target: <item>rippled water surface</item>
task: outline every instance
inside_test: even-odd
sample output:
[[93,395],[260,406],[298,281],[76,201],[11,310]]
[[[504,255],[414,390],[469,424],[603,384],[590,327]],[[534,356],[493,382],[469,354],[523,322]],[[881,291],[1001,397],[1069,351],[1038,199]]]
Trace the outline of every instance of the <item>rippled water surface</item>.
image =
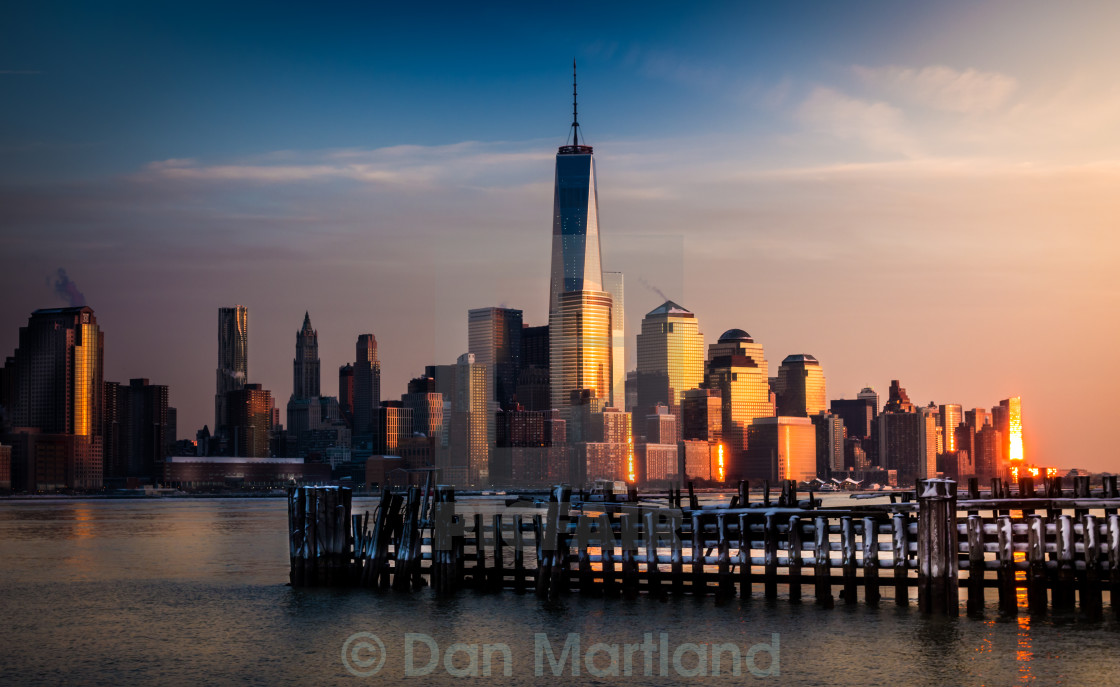
[[[827,610],[805,603],[677,598],[662,602],[641,598],[630,601],[567,597],[554,606],[528,595],[463,593],[443,601],[428,593],[379,595],[365,590],[294,590],[287,586],[286,502],[282,499],[81,500],[0,501],[0,685],[101,684],[460,684],[480,681],[490,684],[552,684],[1059,685],[1109,685],[1120,680],[1120,624],[1111,616],[1096,625],[1069,618],[999,620],[993,602],[986,620],[925,618],[913,608],[842,606]],[[743,653],[740,677],[727,674],[732,655],[725,652],[722,676],[681,677],[667,656],[667,676],[661,677],[660,650],[631,649],[631,676],[624,675],[627,644],[642,644],[648,632],[655,647],[664,635],[669,652],[681,651],[678,664],[686,673],[698,669],[696,649],[710,657],[712,644],[734,643]],[[359,631],[375,635],[384,647],[384,661],[375,677],[356,677],[343,664],[343,644]],[[535,649],[542,633],[558,659],[570,632],[580,640],[580,674],[574,677],[569,657],[563,677],[553,677],[545,654],[542,659],[543,676],[536,675]],[[428,676],[406,677],[405,646],[409,634],[426,636],[441,654]],[[381,652],[360,646],[361,636],[348,652],[357,673],[378,666]],[[609,672],[612,650],[619,652],[619,677],[589,675],[585,660],[591,652],[592,668]],[[414,638],[413,671],[430,664],[428,644]],[[479,678],[455,678],[446,670],[471,671],[471,645],[477,645]],[[484,644],[508,646],[511,676],[504,676],[502,650]],[[492,656],[491,677],[481,676],[484,653]],[[754,663],[744,657],[755,646]]]

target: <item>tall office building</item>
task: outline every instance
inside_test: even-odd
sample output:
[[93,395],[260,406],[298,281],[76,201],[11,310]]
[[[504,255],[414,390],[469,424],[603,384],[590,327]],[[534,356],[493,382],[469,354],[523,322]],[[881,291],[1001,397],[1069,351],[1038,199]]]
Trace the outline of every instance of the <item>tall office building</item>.
[[380,364],[377,352],[377,342],[374,334],[363,334],[358,337],[356,345],[356,361],[354,365],[354,403],[353,436],[372,441],[375,434],[377,415],[377,410],[380,406]]
[[572,143],[560,147],[556,158],[554,194],[553,238],[549,301],[550,381],[552,404],[566,418],[570,414],[567,408],[572,390],[593,389],[600,399],[613,399],[613,350],[612,297],[604,289],[600,247],[595,169],[592,146],[580,144],[577,107],[573,104]]
[[679,417],[684,392],[700,387],[704,380],[704,343],[695,314],[672,301],[667,301],[645,315],[637,341],[638,418],[651,413],[658,404],[668,406],[668,412]]
[[234,457],[269,457],[271,453],[270,447],[273,422],[273,400],[270,391],[264,390],[260,384],[245,384],[242,388],[228,393],[229,427],[231,445]]
[[[879,417],[879,452],[882,468],[897,470],[898,485],[914,484],[914,480],[935,477],[937,472],[936,447],[936,414],[925,408],[915,410],[902,391],[897,403],[888,402],[887,409]],[[897,387],[897,380],[891,387]]]
[[870,387],[864,387],[857,395],[857,399],[864,400],[870,403],[873,409],[874,409],[873,418],[880,412],[879,401],[879,395]]
[[956,429],[962,420],[962,409],[960,404],[944,404],[939,406],[939,424],[942,429],[943,443],[943,451],[947,453],[957,452],[958,448],[956,437]]
[[318,354],[317,332],[311,326],[309,315],[306,311],[301,330],[297,332],[295,356],[293,360],[293,391],[288,403],[286,415],[288,437],[298,453],[304,453],[307,441],[306,432],[319,429],[324,415],[320,400],[320,362]]
[[780,367],[778,376],[781,392],[777,400],[777,412],[778,416],[803,417],[811,417],[826,410],[826,398],[825,379],[820,363],[814,356],[806,354],[796,354],[785,357]]
[[462,486],[482,486],[490,483],[490,460],[495,442],[495,413],[497,409],[493,398],[492,373],[488,365],[478,364],[473,352],[460,355],[455,364],[434,366],[432,370],[436,391],[444,396],[444,429],[436,455],[436,466],[442,470],[441,478],[452,484]]
[[129,477],[147,480],[162,478],[164,458],[169,454],[169,438],[174,435],[170,417],[172,409],[168,404],[168,386],[150,384],[148,379],[130,379],[128,386],[106,381],[103,386],[103,411],[104,467],[105,479],[122,480]]
[[306,311],[301,330],[297,333],[295,357],[293,361],[293,397],[303,399],[316,398],[320,396],[320,362],[318,352],[317,332],[311,326],[309,315]]
[[560,294],[558,310],[552,312],[550,318],[550,392],[553,408],[559,409],[566,420],[568,403],[572,391],[592,389],[601,400],[612,398],[613,369],[611,307],[610,294],[590,291],[575,291]]
[[877,410],[870,399],[862,398],[855,399],[835,399],[830,402],[830,412],[842,419],[848,437],[865,438],[871,436],[873,421],[877,415]]
[[510,408],[516,395],[516,387],[521,366],[521,338],[523,327],[521,310],[507,308],[489,307],[468,310],[468,350],[475,355],[476,363],[488,365],[492,369],[494,397],[502,408]]
[[215,419],[214,435],[222,435],[223,429],[230,422],[226,406],[227,393],[244,388],[247,378],[247,355],[248,351],[247,308],[243,306],[219,308],[218,329],[218,363],[216,373]]
[[839,472],[844,470],[845,439],[846,441],[844,422],[841,417],[828,411],[821,411],[810,418],[815,426],[816,432],[817,476],[824,478],[832,472]]
[[701,388],[686,391],[683,397],[681,415],[682,420],[681,425],[682,439],[687,440],[700,440],[718,443],[722,437],[722,401],[719,389]]
[[609,405],[625,411],[626,352],[625,343],[624,281],[622,272],[603,271],[604,290],[612,296],[612,368],[613,372],[612,389],[612,396]]
[[103,479],[102,408],[103,382],[103,336],[91,307],[82,306],[33,311],[26,327],[20,327],[17,350],[6,361],[3,374],[10,426],[16,434],[4,443],[12,444],[12,488],[16,490],[91,489],[101,488]]
[[1022,438],[1022,410],[1021,397],[1012,397],[1000,401],[999,406],[993,408],[993,417],[998,407],[1000,415],[998,422],[993,421],[993,425],[1001,434],[1003,441],[1003,457],[1011,466],[1021,465],[1024,458],[1024,454]]
[[744,452],[748,444],[748,429],[756,418],[775,416],[775,408],[770,396],[768,366],[761,344],[756,343],[748,333],[740,329],[732,329],[723,333],[717,342],[709,346],[706,382],[707,388],[719,390],[722,410],[722,434],[726,449],[726,478],[737,479],[747,476]]
[[354,366],[348,363],[339,367],[338,376],[338,398],[341,414],[348,424],[352,424],[353,418],[354,372]]

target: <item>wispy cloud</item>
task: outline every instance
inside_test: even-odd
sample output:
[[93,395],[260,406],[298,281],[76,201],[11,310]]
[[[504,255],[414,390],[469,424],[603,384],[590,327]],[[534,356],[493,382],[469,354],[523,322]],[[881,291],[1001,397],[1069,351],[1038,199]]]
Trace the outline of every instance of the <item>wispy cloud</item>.
[[946,66],[934,65],[918,69],[896,66],[875,67],[855,66],[852,71],[867,85],[908,102],[940,110],[959,113],[978,113],[992,111],[1006,104],[1018,88],[1017,79],[1004,74],[973,69],[957,70]]
[[831,88],[821,86],[814,89],[796,110],[796,118],[811,130],[843,140],[855,140],[876,151],[914,156],[919,155],[919,145],[912,135],[908,133],[902,111],[888,103],[879,101],[873,102],[854,98]]
[[44,73],[37,70],[0,70],[0,75],[36,75]]

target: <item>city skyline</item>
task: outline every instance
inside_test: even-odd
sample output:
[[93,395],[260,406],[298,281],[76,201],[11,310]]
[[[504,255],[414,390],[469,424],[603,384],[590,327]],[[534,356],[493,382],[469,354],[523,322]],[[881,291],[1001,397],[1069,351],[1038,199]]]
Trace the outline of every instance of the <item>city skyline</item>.
[[[314,315],[326,369],[349,362],[357,335],[373,332],[384,369],[383,398],[396,398],[426,364],[449,364],[466,349],[466,310],[502,306],[523,309],[528,325],[546,324],[549,162],[567,113],[566,60],[580,58],[581,103],[600,165],[603,268],[627,275],[629,371],[640,317],[670,297],[696,311],[709,346],[720,331],[742,327],[765,345],[772,363],[805,351],[827,368],[830,398],[852,398],[865,385],[885,394],[889,379],[902,379],[916,401],[986,408],[1011,395],[1026,399],[1026,459],[1100,470],[1112,469],[1104,379],[1116,377],[1109,344],[1118,326],[1092,315],[1114,308],[1118,295],[1109,273],[1118,249],[1105,233],[1116,218],[1117,145],[1101,128],[1118,105],[1114,85],[1088,98],[1113,72],[1094,58],[1092,40],[1055,39],[1031,59],[1070,53],[1043,71],[1009,40],[951,52],[945,43],[900,47],[930,15],[913,13],[882,52],[856,48],[858,34],[766,69],[728,59],[728,37],[705,50],[687,37],[716,23],[714,17],[691,18],[678,42],[646,18],[613,47],[608,34],[622,19],[611,10],[599,35],[560,40],[517,69],[489,54],[479,64],[487,97],[464,102],[473,133],[462,123],[433,119],[364,137],[346,126],[331,140],[273,130],[239,144],[208,140],[197,135],[127,138],[97,115],[65,141],[62,120],[29,123],[45,102],[60,99],[72,72],[16,41],[0,57],[0,88],[26,102],[3,116],[8,126],[0,163],[3,264],[0,345],[8,355],[30,311],[68,304],[53,293],[85,293],[106,336],[105,379],[147,378],[169,386],[183,438],[212,419],[213,310],[239,302],[252,312],[251,379],[282,400],[290,395],[290,337],[304,310]],[[432,85],[438,65],[388,66],[378,79]],[[1003,16],[991,9],[949,5],[938,21],[969,15],[975,37]],[[359,73],[334,69],[341,53],[325,51],[337,88],[364,96]],[[1035,7],[1011,28],[1020,35],[1064,18]],[[393,118],[419,111],[422,89],[401,86]],[[710,105],[708,118],[684,117],[679,106],[649,107],[672,98]],[[759,85],[738,101],[725,94],[739,68]],[[795,43],[789,16],[749,15]],[[1115,8],[1097,8],[1098,21],[1077,23],[1083,33],[1109,24]],[[1038,366],[1036,338],[1044,338],[1057,365]],[[516,126],[500,109],[510,106],[527,118]],[[792,113],[793,130],[774,126],[774,120]],[[810,30],[833,12],[807,17]],[[39,157],[18,147],[38,140]],[[114,153],[97,152],[97,140],[108,141]],[[477,129],[484,112],[498,123]]]

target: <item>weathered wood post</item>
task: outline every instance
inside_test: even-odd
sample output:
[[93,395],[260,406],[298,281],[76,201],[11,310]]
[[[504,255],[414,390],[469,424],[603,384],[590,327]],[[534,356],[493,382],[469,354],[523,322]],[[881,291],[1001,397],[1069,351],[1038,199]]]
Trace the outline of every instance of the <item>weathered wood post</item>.
[[814,579],[816,603],[827,608],[832,608],[834,604],[831,588],[831,551],[828,519],[824,516],[816,516],[814,528],[815,532],[814,553]]
[[930,479],[924,481],[918,497],[919,505],[919,576],[918,585],[919,607],[923,612],[953,615],[958,614],[958,582],[956,508],[956,481],[945,479]]
[[1029,564],[1028,581],[1028,604],[1031,614],[1045,613],[1047,609],[1047,585],[1045,544],[1046,540],[1046,525],[1041,515],[1030,515],[1028,519],[1028,560]]
[[728,526],[725,514],[721,513],[717,517],[718,545],[718,598],[725,599],[734,597],[734,585],[731,579],[730,564],[730,548]]
[[985,557],[984,543],[983,520],[979,515],[973,514],[968,516],[969,565],[967,614],[973,616],[983,616],[984,600]]
[[[455,591],[458,584],[455,540],[457,531],[462,529],[462,522],[455,512],[454,488],[444,485],[437,485],[433,508],[432,559],[431,574],[434,589],[439,594],[447,594]],[[382,512],[374,528],[380,528],[384,516]],[[383,496],[383,506],[386,500]]]
[[520,593],[524,591],[525,578],[524,555],[523,522],[523,517],[520,513],[513,516],[514,536],[514,588],[516,592]]
[[844,581],[843,596],[845,603],[851,605],[857,603],[857,584],[856,545],[853,520],[851,516],[841,516],[841,556]]
[[1073,524],[1071,516],[1063,514],[1059,516],[1056,525],[1056,542],[1058,566],[1056,579],[1052,597],[1054,610],[1069,611],[1075,610],[1075,589],[1076,581],[1074,555],[1075,550]]
[[[694,511],[691,515],[691,566],[690,570],[692,579],[691,589],[694,595],[704,596],[706,592],[706,584],[704,576],[704,546],[705,528],[703,514],[699,511]],[[689,482],[690,499],[692,499],[692,483]]]
[[1107,516],[1108,524],[1109,563],[1110,579],[1110,595],[1111,605],[1116,616],[1120,618],[1120,515],[1111,514]]
[[1088,620],[1099,620],[1102,615],[1102,605],[1100,563],[1100,542],[1098,522],[1096,516],[1087,514],[1082,517],[1085,567],[1080,580],[1080,600],[1082,612]]
[[490,569],[490,582],[489,586],[492,591],[502,591],[505,581],[504,548],[503,527],[502,514],[497,513],[492,516],[492,526],[494,546],[494,561],[493,565]]
[[739,531],[739,543],[738,560],[740,568],[739,573],[740,577],[739,588],[741,600],[751,600],[753,592],[752,563],[751,556],[751,541],[749,517],[746,513],[740,513],[738,517]]
[[865,601],[871,605],[877,605],[880,599],[879,582],[879,562],[878,521],[872,517],[863,517],[863,566],[865,593]]
[[766,513],[764,524],[764,594],[767,599],[777,599],[778,540],[779,538],[777,518],[771,513]]
[[997,518],[999,573],[998,577],[999,587],[999,600],[1001,612],[1007,615],[1017,615],[1018,611],[1016,592],[1016,580],[1014,556],[1013,533],[1011,518],[1005,515]]
[[294,587],[305,586],[303,558],[305,554],[306,544],[304,537],[304,522],[305,512],[303,488],[296,487],[288,490],[288,510],[290,561],[290,584]]
[[908,518],[904,513],[895,513],[892,517],[893,575],[896,605],[903,606],[908,605],[909,597],[908,585],[909,551]]
[[801,517],[793,514],[789,519],[789,525],[787,543],[789,590],[789,597],[791,601],[800,601],[802,597],[802,534]]
[[744,508],[749,507],[749,483],[743,479],[738,482],[738,487],[739,507]]

